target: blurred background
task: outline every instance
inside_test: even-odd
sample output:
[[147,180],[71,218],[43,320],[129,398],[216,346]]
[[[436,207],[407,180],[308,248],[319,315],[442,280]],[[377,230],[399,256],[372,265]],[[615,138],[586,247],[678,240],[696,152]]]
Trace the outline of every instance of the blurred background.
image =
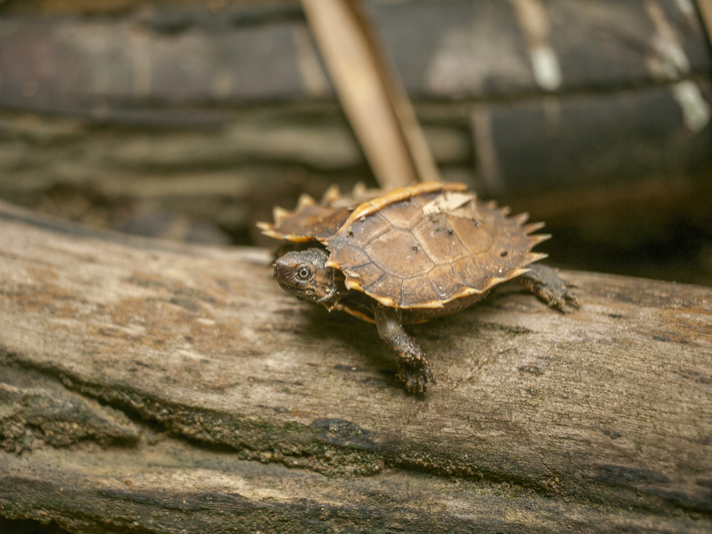
[[[232,0],[0,0],[0,199],[92,227],[178,240],[235,245],[271,245],[256,231],[255,222],[270,219],[274,204],[291,209],[302,191],[318,197],[334,182],[347,191],[359,180],[372,188],[378,185],[334,92],[334,87],[299,2]],[[444,180],[468,183],[483,198],[493,198],[546,223],[554,238],[538,247],[559,267],[712,285],[712,57],[709,35],[712,24],[711,0],[372,0],[363,3],[388,59],[407,91]]]

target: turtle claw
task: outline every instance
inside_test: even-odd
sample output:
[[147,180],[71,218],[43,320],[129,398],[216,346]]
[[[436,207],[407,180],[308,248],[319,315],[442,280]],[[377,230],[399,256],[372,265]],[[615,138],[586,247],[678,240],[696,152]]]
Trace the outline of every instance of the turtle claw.
[[562,282],[553,287],[545,286],[540,289],[540,292],[536,293],[538,297],[544,301],[549,307],[554,308],[564,313],[570,313],[570,310],[566,306],[567,304],[578,309],[580,306],[580,302],[571,290],[573,286],[560,279],[558,279]]
[[404,382],[406,390],[411,393],[422,394],[427,394],[427,383],[435,384],[436,382],[428,363],[421,360],[414,365],[413,363],[401,361],[399,365],[399,371],[397,375],[398,380]]
[[561,293],[557,295],[555,295],[553,300],[549,302],[549,306],[554,307],[563,312],[568,313],[568,309],[565,309],[565,305],[568,304],[577,309],[581,306],[579,299],[569,289],[575,286],[566,284]]

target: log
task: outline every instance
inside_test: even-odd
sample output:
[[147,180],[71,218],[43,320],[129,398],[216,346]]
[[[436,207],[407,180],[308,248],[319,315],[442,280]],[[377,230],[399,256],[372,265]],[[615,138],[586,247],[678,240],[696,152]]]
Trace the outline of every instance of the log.
[[0,487],[0,517],[52,522],[72,532],[314,532],[318,531],[429,532],[557,532],[586,531],[709,532],[712,519],[712,288],[580,272],[561,273],[577,285],[583,308],[566,316],[551,310],[515,285],[503,286],[476,308],[411,329],[428,354],[438,381],[425,398],[407,394],[395,379],[396,363],[372,326],[284,295],[271,278],[270,256],[265,250],[179,244],[84,230],[0,203]]

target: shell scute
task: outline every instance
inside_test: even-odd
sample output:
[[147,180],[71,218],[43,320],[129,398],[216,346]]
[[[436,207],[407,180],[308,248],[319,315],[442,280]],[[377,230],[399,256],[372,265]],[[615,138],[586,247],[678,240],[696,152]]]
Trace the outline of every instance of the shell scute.
[[421,250],[421,245],[414,235],[408,230],[394,228],[367,245],[365,249],[367,253],[379,267],[393,275],[403,278],[411,278],[429,271],[436,265],[426,253]]
[[326,266],[341,269],[346,265],[351,266],[359,266],[374,262],[366,251],[361,247],[349,242],[344,242],[335,241],[330,248],[334,247],[330,258]]
[[387,306],[397,306],[401,301],[401,295],[403,282],[402,278],[386,274],[364,289],[368,292],[372,292],[376,300]]
[[258,224],[264,234],[274,238],[297,242],[313,241],[329,237],[339,230],[350,215],[350,211],[346,208],[333,208],[307,202],[302,202],[293,213],[278,207],[274,209],[274,224],[264,223]]
[[433,287],[427,274],[403,280],[401,298],[399,307],[404,308],[412,307],[416,305],[422,308],[438,308],[443,306],[442,300]]
[[418,242],[424,253],[437,265],[448,263],[453,261],[470,255],[470,253],[462,243],[460,239],[445,217],[438,217],[436,221],[429,217],[424,217],[413,229],[412,234]]
[[523,251],[507,247],[505,248],[500,248],[492,252],[492,256],[498,261],[501,266],[510,269],[518,268],[526,264]]
[[496,232],[496,226],[489,221],[458,218],[453,217],[448,221],[454,232],[460,241],[467,249],[471,254],[478,254],[489,250],[494,241],[494,236]]
[[408,229],[413,227],[417,222],[421,220],[423,216],[423,210],[409,199],[392,205],[380,212],[381,216],[394,226],[398,228]]
[[443,264],[436,267],[427,274],[433,288],[441,301],[446,301],[451,296],[462,292],[465,288],[458,277],[454,273],[452,264]]
[[376,282],[383,277],[386,273],[376,265],[371,262],[354,267],[350,267],[344,271],[346,275],[346,284],[349,289],[358,289],[363,291],[370,287]]
[[470,256],[454,262],[453,262],[452,266],[454,274],[463,282],[465,286],[472,288],[475,292],[480,293],[484,291],[485,282],[486,276],[483,275],[484,271],[482,266],[475,257]]
[[342,237],[352,237],[360,243],[365,244],[370,242],[392,229],[393,225],[385,219],[378,213],[368,216],[361,217],[350,223],[345,224],[338,233],[337,236]]

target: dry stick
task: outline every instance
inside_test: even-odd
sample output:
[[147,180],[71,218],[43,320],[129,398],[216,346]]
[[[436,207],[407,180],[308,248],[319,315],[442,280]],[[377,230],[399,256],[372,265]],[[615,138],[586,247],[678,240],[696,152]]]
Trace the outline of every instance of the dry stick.
[[709,42],[712,47],[712,0],[697,0],[696,2],[700,16],[701,16],[702,22],[706,29],[707,35]]
[[356,0],[301,0],[312,31],[319,46],[343,107],[377,179],[382,188],[391,189],[423,181],[440,181],[439,173],[409,100],[393,71],[389,68],[369,21]]

